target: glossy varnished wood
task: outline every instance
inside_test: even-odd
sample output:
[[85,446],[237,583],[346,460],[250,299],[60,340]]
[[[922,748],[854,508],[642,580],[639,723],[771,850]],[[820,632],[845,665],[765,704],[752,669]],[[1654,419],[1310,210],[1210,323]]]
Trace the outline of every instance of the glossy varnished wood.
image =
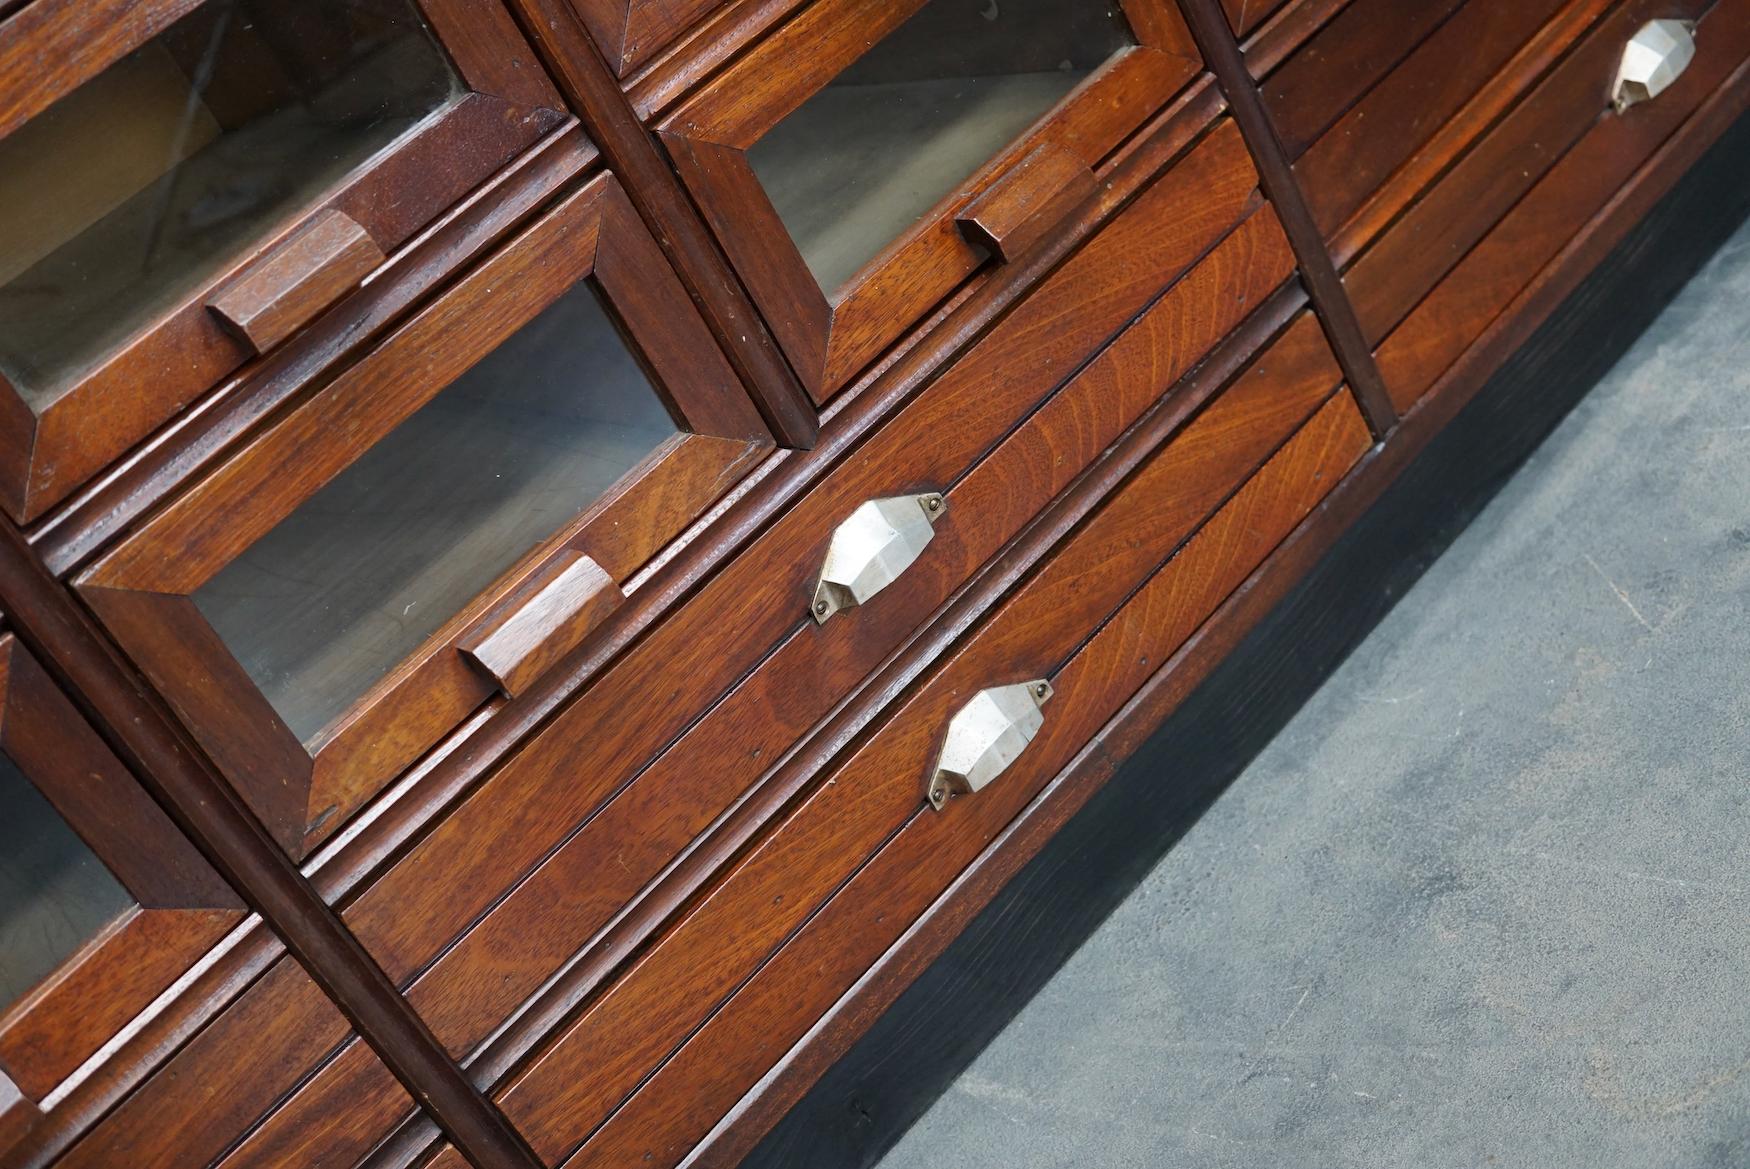
[[102,742],[31,656],[9,633],[0,635],[0,747],[138,903],[24,998],[0,1013],[0,1069],[29,1100],[41,1102],[242,917],[240,899],[190,844]]
[[[220,873],[265,918],[407,1087],[462,1146],[477,1167],[535,1169],[537,1164],[527,1146],[436,1043],[413,1010],[206,759],[188,745],[176,723],[85,612],[34,557],[21,532],[8,520],[0,520],[0,605],[34,655],[71,688],[108,744]],[[29,1142],[48,1127],[39,1123],[24,1139]]]
[[342,211],[328,211],[317,217],[309,227],[270,253],[231,284],[216,292],[206,305],[245,340],[258,355],[274,347],[311,320],[338,297],[351,290],[384,261],[384,255],[366,231]]
[[685,284],[710,329],[755,398],[772,434],[784,445],[807,450],[818,438],[818,420],[791,367],[784,360],[766,323],[753,308],[682,187],[626,101],[617,80],[569,0],[511,0],[566,98],[578,111],[614,169],[626,181],[634,204]]
[[[257,438],[79,580],[82,592],[131,650],[287,848],[300,857],[397,772],[459,723],[496,688],[490,678],[466,666],[455,647],[459,637],[551,555],[567,546],[586,552],[622,581],[692,520],[770,445],[756,414],[679,291],[615,184],[600,178],[577,193],[323,389],[289,418]],[[197,608],[191,595],[394,428],[579,281],[592,278],[643,347],[661,393],[691,432],[651,455],[610,493],[437,629],[405,663],[375,685],[309,747],[296,738]],[[549,663],[574,646],[554,647]],[[420,376],[404,375],[411,361]]]
[[[1259,569],[1243,588],[1003,833],[972,873],[932,908],[786,1060],[782,1071],[714,1136],[725,1147],[698,1162],[717,1165],[740,1157],[735,1137],[796,1097],[781,1084],[813,1076],[828,1059],[846,1053],[742,1164],[751,1169],[812,1165],[867,1169],[1095,928],[1396,601],[1560,417],[1621,354],[1688,276],[1733,230],[1746,211],[1746,125],[1711,153],[1530,341],[1371,506],[1354,512],[1349,505],[1369,475],[1357,475]],[[1304,549],[1351,523],[1349,531],[1309,562]],[[885,1009],[847,1053],[843,1040]]]
[[881,6],[856,0],[825,0],[805,8],[663,121],[659,130],[667,150],[743,280],[763,308],[782,347],[815,401],[824,402],[983,264],[983,258],[954,227],[961,208],[1040,144],[1054,143],[1092,169],[1197,72],[1198,63],[1176,10],[1155,0],[1133,0],[1123,6],[1139,45],[1115,56],[1027,135],[986,164],[834,292],[823,291],[779,217],[748,159],[748,149],[920,7],[920,0]]
[[[792,789],[766,784],[739,806],[736,800],[845,692],[1063,486],[1289,271],[1286,245],[1270,217],[1257,213],[1149,309],[1127,332],[945,493],[950,504],[930,547],[896,587],[844,618],[819,628],[807,615],[805,590],[797,586],[788,629],[751,674],[653,763],[632,772],[632,781],[493,909],[485,921],[441,954],[408,991],[458,1054],[481,1041],[580,949],[587,960],[517,1026],[525,1047],[544,1030],[540,1018],[565,1009],[616,962],[628,943],[591,937],[606,926],[622,936],[647,930],[780,808]],[[500,862],[510,841],[475,852],[480,833],[501,831],[505,796],[481,801],[363,899],[349,915],[366,939],[392,939],[402,962],[437,942],[396,908],[434,881],[448,881],[460,855],[475,872],[484,861]],[[330,1100],[380,1101],[385,1124],[394,1118],[392,1099],[382,1096],[360,1062],[343,1059],[328,1067],[273,1126],[290,1131],[315,1124]],[[935,401],[945,410],[986,381],[952,375]],[[690,851],[692,838],[733,808],[733,822]],[[679,855],[683,867],[658,890],[639,892]],[[632,922],[614,918],[626,900],[642,896]],[[878,473],[882,452],[872,452],[865,473]],[[904,433],[932,433],[921,421]],[[550,732],[555,753],[567,740]],[[598,782],[615,782],[620,772],[606,772]],[[1082,508],[1101,494],[1091,489]]]
[[[381,151],[290,223],[264,224],[264,236],[194,292],[155,314],[144,328],[85,372],[35,415],[9,386],[0,383],[5,440],[0,442],[0,504],[18,519],[34,520],[191,401],[246,364],[255,345],[229,328],[204,304],[325,212],[341,212],[364,226],[381,252],[397,248],[476,185],[566,120],[559,94],[545,78],[499,0],[419,0],[419,10],[442,39],[469,93]],[[0,78],[32,78],[32,84],[0,86],[0,134],[5,134],[199,6],[197,0],[104,1],[42,0],[0,23]]]
[[[1335,386],[1338,376],[1327,356],[1312,363],[1300,397],[1253,387],[1256,397],[1221,398],[1071,539],[1059,555],[1013,594],[963,647],[945,656],[941,670],[895,708],[869,743],[849,753],[721,883],[499,1096],[544,1156],[560,1156],[642,1080],[647,1065],[680,1040],[849,874],[892,833],[916,841],[905,880],[870,877],[896,899],[886,928],[904,928],[903,888],[941,888],[978,837],[979,800],[954,801],[942,816],[926,809],[922,794],[939,729],[964,696],[988,684],[1035,676],[1051,677],[1061,699],[1078,672],[1065,664],[1101,618],[1123,600],[1282,439],[1281,427],[1311,411]],[[686,1087],[657,1091],[648,1104],[678,1128],[672,1140],[638,1149],[668,1164],[716,1119],[711,1109],[730,1103],[689,1078]],[[735,1046],[733,1071],[716,1049],[719,1092],[747,1086],[763,1069],[761,1040]],[[791,983],[796,1009],[764,1015],[767,1025],[803,1029],[813,1020],[808,993]],[[1350,404],[1338,402],[1345,424],[1347,460],[1366,447],[1366,434]],[[609,1142],[586,1145],[579,1163],[615,1163],[630,1150]],[[1249,512],[1242,521],[1253,539],[1267,540],[1270,526]],[[856,964],[855,942],[832,931],[847,968]],[[1286,479],[1318,478],[1291,454]],[[1023,785],[991,788],[992,804]],[[721,921],[741,922],[731,936],[722,933]],[[1186,594],[1182,601],[1194,611],[1200,601]],[[1315,356],[1323,343],[1311,332]],[[712,938],[709,954],[697,947]]]
[[1707,7],[1705,0],[1680,0],[1676,5],[1630,0],[1599,21],[1517,107],[1453,165],[1442,180],[1349,268],[1343,277],[1369,345],[1376,345],[1403,317],[1593,124],[1610,115],[1605,99],[1621,49],[1644,22],[1659,14],[1698,18]]
[[[868,383],[837,417],[817,450],[781,462],[715,524],[712,540],[696,542],[645,581],[586,653],[501,710],[475,717],[461,735],[407,777],[394,798],[310,861],[311,880],[330,898],[344,899],[416,838],[434,814],[471,785],[581,683],[609,663],[732,552],[917,392],[951,355],[964,352],[1020,293],[1052,269],[1096,228],[1128,204],[1159,167],[1198,136],[1212,115],[1211,90],[1205,86],[1162,115],[1116,164],[1094,200],[1078,209],[1035,253],[995,274]],[[280,1094],[247,1025],[225,1031],[229,1038],[197,1054],[187,1043],[202,1023],[273,964],[277,944],[267,929],[252,925],[185,996],[165,1005],[127,1043],[128,1058],[81,1082],[34,1147],[29,1169],[103,1115],[158,1062],[169,1061],[141,1095],[142,1107],[113,1112],[104,1140],[130,1139],[143,1148],[156,1113],[198,1108],[210,1068],[224,1068],[239,1099],[257,1091],[256,1115]],[[477,249],[502,233],[581,156],[574,135],[565,135],[459,213],[451,225],[406,258],[421,280],[429,281],[458,249]],[[100,498],[48,548],[55,556],[72,556],[172,482],[180,464],[173,460],[141,463],[139,479],[121,478],[128,494]],[[393,314],[410,284],[371,284],[367,308],[346,327],[368,330]],[[223,416],[198,432],[213,442],[275,398],[245,396],[236,415]],[[634,915],[628,927],[635,936],[666,912],[658,905]],[[514,1060],[530,1040],[508,1042],[504,1058]],[[269,381],[264,390],[283,396],[291,382]],[[413,1151],[421,1145],[423,1119],[412,1125]],[[319,345],[334,343],[326,316]],[[227,1141],[228,1133],[207,1131],[201,1139]],[[105,499],[122,502],[115,512],[103,510]],[[316,360],[302,351],[296,362]]]
[[1377,356],[1395,402],[1407,410],[1570,241],[1595,219],[1665,141],[1750,58],[1750,7],[1741,0],[1721,0],[1704,18],[1697,31],[1698,54],[1685,74],[1656,101],[1631,110],[1626,117],[1606,113],[1547,171],[1382,342]]
[[1233,115],[1256,162],[1261,186],[1275,206],[1294,251],[1312,302],[1352,391],[1376,438],[1383,438],[1396,423],[1395,411],[1368,347],[1355,310],[1344,290],[1300,187],[1293,176],[1283,141],[1253,80],[1239,46],[1227,32],[1226,20],[1216,0],[1181,0],[1191,32],[1233,109]]

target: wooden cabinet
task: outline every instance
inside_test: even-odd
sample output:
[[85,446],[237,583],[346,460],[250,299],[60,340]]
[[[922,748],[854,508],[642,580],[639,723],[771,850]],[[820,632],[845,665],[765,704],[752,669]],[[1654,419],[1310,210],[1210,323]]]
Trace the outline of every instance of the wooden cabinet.
[[[1750,103],[1750,0],[1251,0],[906,0],[95,0],[0,0],[0,582],[0,844],[19,857],[0,893],[0,1168],[732,1166],[1056,822],[1111,772],[1109,753],[1160,722],[1503,364],[1530,332]],[[1627,41],[1654,18],[1682,18],[1696,50],[1649,101],[1613,109],[1611,82]]]
[[[832,764],[760,843],[502,1090],[500,1100],[549,1163],[674,1165],[958,872],[1126,696],[1126,678],[1138,682],[1317,500],[1368,446],[1367,432],[1347,396],[1329,399],[1341,379],[1312,322],[1304,318],[1250,376],[1209,405],[1117,492],[882,721],[879,733]],[[960,704],[984,687],[1045,678],[1052,688],[1039,737],[989,789],[931,810],[925,793],[944,727]],[[1282,445],[1298,423],[1317,414],[1300,438]]]
[[711,503],[770,442],[754,409],[615,183],[602,177],[568,198],[81,577],[80,591],[176,706],[264,822],[299,856],[497,690],[513,695],[582,641],[622,597],[621,585]]
[[562,120],[562,104],[497,0],[330,0],[298,5],[152,0],[146,3],[44,0],[0,24],[0,73],[10,86],[0,111],[0,395],[5,411],[0,503],[21,520],[36,517],[186,403],[356,287],[424,224]]
[[90,1060],[102,1061],[102,1049],[243,916],[241,901],[95,734],[28,651],[9,633],[0,633],[0,856],[0,1002],[0,1146],[22,1139],[53,1107],[55,1090]]
[[811,394],[822,402],[982,266],[1012,259],[1094,188],[1096,169],[1137,127],[1196,73],[1198,62],[1175,7],[1160,0],[1128,0],[1118,8],[1053,0],[1026,0],[991,11],[965,0],[872,4],[851,0],[820,0],[804,9],[663,122],[661,137]]

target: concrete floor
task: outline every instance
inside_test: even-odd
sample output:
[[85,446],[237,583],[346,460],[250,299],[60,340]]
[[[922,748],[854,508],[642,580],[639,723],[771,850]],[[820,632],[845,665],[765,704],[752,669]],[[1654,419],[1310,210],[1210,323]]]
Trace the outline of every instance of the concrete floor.
[[1103,1166],[1750,1167],[1750,412],[1750,226],[1722,251],[1229,791],[882,1162],[882,1169]]

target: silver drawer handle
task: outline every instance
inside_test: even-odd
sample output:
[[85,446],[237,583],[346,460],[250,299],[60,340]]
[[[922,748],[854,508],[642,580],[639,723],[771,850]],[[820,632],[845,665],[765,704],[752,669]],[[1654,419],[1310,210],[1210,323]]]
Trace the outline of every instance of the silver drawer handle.
[[933,524],[946,510],[946,499],[939,492],[920,495],[883,498],[863,503],[835,529],[814,593],[811,611],[817,623],[823,623],[838,611],[863,604],[891,584],[918,558],[933,537]]
[[1695,54],[1694,22],[1674,19],[1657,19],[1644,24],[1626,45],[1619,63],[1612,91],[1613,106],[1619,114],[1636,104],[1655,98],[1678,79],[1691,62]]
[[951,719],[928,789],[929,803],[940,812],[951,793],[976,793],[1002,774],[1032,741],[1043,722],[1042,705],[1054,694],[1051,685],[1043,679],[982,690],[959,709]]

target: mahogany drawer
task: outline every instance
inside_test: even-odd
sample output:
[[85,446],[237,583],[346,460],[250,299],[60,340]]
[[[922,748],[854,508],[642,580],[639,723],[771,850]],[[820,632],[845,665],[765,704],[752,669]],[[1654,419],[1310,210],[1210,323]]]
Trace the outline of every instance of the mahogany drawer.
[[[1230,124],[1213,131],[959,360],[680,609],[610,667],[545,729],[346,910],[344,917],[458,1057],[467,1056],[567,965],[618,960],[620,942],[599,936],[636,899],[663,903],[649,888],[677,858],[704,864],[724,845],[699,842],[699,836],[742,802],[786,751],[960,588],[1176,380],[1292,275],[1292,257]],[[864,604],[817,623],[810,612],[814,578],[834,526],[864,500],[939,491],[947,504],[923,553],[896,583]],[[312,1124],[341,1101],[387,1131],[406,1111],[359,1053],[325,1066],[272,1124],[290,1129]]]
[[13,179],[0,199],[0,505],[19,520],[35,519],[181,409],[354,291],[429,222],[570,117],[500,0],[400,0],[389,4],[331,0],[291,6],[248,0],[233,21],[234,5],[190,0],[39,0],[0,20],[0,71],[10,89],[0,104],[0,172]]
[[60,1142],[70,1083],[138,1057],[119,1039],[132,1021],[244,917],[242,903],[90,727],[29,651],[8,632],[0,632],[0,782],[8,815],[0,827],[0,891],[6,911],[0,917],[0,1162],[15,1165]]
[[[205,1166],[217,1162],[227,1149],[248,1136],[308,1074],[302,1052],[346,1049],[369,1061],[406,1109],[414,1106],[410,1097],[366,1045],[356,1039],[337,1008],[294,959],[282,956],[235,1002],[178,1050],[174,1056],[53,1164],[68,1169],[110,1169],[122,1165]],[[338,1107],[303,1129],[247,1139],[244,1146],[261,1151],[265,1164],[302,1167],[337,1164],[330,1151],[344,1145],[356,1121],[345,1107]]]
[[587,639],[644,564],[706,509],[772,445],[755,409],[614,179],[601,175],[583,184],[436,299],[250,439],[78,578],[79,592],[173,706],[254,812],[294,857],[304,857],[409,764],[490,701],[524,691],[553,663]]
[[[1632,1],[1615,5],[1577,38],[1569,54],[1532,85],[1526,97],[1461,156],[1444,177],[1348,268],[1344,279],[1398,409],[1409,408],[1617,193],[1673,133],[1750,58],[1750,2],[1732,0],[1653,3]],[[1648,19],[1674,15],[1696,20],[1694,59],[1675,84],[1656,97],[1618,113],[1608,104],[1610,87],[1623,45]],[[1733,85],[1741,93],[1747,82],[1738,76]]]
[[[538,1054],[497,1089],[495,1097],[549,1164],[674,1165],[943,888],[1334,484],[1371,443],[1316,323],[1304,314],[1257,362],[1183,427],[917,684],[906,688],[871,731],[840,752],[775,825],[641,954],[621,978],[587,1001]],[[1017,765],[976,795],[951,798],[938,813],[925,796],[949,717],[985,687],[1040,681],[1055,690],[1044,706],[1044,728]],[[452,1151],[435,1162],[446,1169],[461,1164]]]
[[1075,0],[1027,0],[992,8],[967,0],[812,0],[661,121],[658,128],[672,160],[810,394],[824,403],[973,276],[1023,255],[1062,216],[1093,193],[1103,165],[1142,124],[1198,74],[1202,65],[1172,0],[1126,0],[1092,6]]

